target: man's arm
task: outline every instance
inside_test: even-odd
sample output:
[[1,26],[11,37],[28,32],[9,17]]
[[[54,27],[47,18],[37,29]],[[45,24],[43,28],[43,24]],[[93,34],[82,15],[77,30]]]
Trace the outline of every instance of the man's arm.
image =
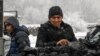
[[71,42],[76,41],[77,41],[77,40],[74,34],[73,30],[71,26],[68,26],[66,32],[64,33],[64,37],[66,37],[68,41],[69,40]]

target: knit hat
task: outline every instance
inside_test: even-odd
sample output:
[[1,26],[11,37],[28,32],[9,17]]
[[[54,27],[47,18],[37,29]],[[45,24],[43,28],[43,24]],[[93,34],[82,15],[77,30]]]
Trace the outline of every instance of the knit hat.
[[49,20],[52,16],[56,15],[59,15],[63,17],[63,13],[61,8],[58,6],[54,6],[49,9],[49,14],[48,16]]

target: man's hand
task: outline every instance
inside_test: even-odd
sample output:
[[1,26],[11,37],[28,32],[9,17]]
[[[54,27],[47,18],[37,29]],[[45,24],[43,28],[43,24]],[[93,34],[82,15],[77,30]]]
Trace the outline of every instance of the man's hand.
[[63,46],[68,45],[69,41],[66,39],[61,39],[61,40],[57,42],[57,45]]

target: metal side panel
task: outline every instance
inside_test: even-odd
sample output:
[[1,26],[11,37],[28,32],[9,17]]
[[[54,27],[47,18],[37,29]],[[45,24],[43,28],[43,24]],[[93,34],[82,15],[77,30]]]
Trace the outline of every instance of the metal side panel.
[[4,54],[4,49],[3,40],[1,36],[0,39],[0,56],[3,56]]

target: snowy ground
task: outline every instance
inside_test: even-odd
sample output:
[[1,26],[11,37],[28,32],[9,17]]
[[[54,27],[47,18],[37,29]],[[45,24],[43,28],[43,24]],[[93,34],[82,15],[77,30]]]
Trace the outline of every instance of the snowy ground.
[[31,47],[35,47],[36,44],[37,36],[29,35],[29,36]]

